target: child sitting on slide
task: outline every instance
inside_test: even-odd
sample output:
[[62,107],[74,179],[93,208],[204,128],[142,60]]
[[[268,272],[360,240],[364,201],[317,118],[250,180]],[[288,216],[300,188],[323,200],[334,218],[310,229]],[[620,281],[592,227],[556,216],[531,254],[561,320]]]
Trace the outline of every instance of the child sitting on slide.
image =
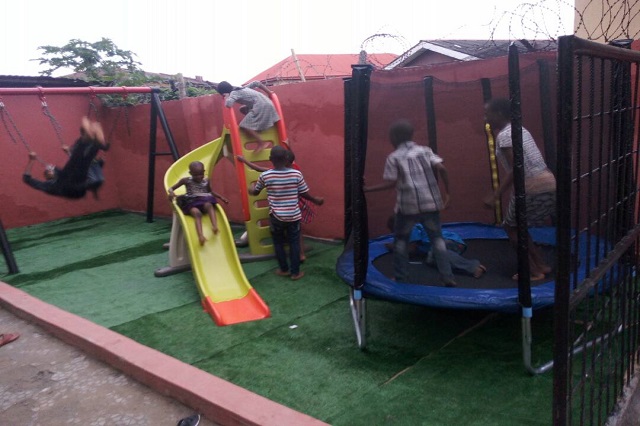
[[176,196],[174,190],[184,185],[186,188],[186,194],[179,196],[177,202],[183,213],[194,217],[195,223],[200,245],[204,245],[207,240],[204,235],[202,227],[202,213],[207,213],[210,219],[214,235],[218,233],[217,221],[214,207],[217,203],[217,198],[228,204],[229,200],[223,196],[212,191],[210,184],[209,179],[205,177],[205,168],[203,163],[199,161],[190,162],[189,169],[190,177],[186,177],[181,179],[168,190],[168,196],[171,202]]

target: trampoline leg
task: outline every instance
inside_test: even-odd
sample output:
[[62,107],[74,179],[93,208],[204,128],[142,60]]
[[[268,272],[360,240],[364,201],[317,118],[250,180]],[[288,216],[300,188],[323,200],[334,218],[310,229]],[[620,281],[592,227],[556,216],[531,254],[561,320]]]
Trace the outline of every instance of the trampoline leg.
[[523,360],[525,367],[530,374],[535,375],[544,373],[550,370],[553,366],[553,361],[550,361],[543,365],[537,368],[532,366],[531,361],[532,334],[531,327],[531,317],[523,313],[522,322],[522,334],[523,356]]
[[361,350],[366,347],[366,336],[367,332],[366,319],[366,300],[363,296],[361,291],[350,288],[350,307],[354,324],[358,346]]

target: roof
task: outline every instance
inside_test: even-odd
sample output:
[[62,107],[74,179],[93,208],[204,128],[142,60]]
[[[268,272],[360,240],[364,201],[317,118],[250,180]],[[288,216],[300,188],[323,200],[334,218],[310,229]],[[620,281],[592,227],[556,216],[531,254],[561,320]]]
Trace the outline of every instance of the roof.
[[37,77],[21,76],[0,76],[0,87],[9,88],[17,88],[46,87],[86,87],[90,85],[90,83],[80,79],[70,78],[65,78],[47,77],[41,76]]
[[[162,86],[170,87],[173,89],[181,74],[169,74],[163,73],[142,71],[146,77],[150,79],[154,83],[158,83]],[[211,81],[204,80],[202,76],[197,76],[193,78],[181,76],[186,86],[207,89],[215,89],[217,83],[209,82]],[[68,78],[81,79],[86,79],[86,74],[83,72],[77,72],[64,76]],[[123,74],[130,74],[127,70],[122,70]]]
[[[244,84],[257,80],[269,84],[280,84],[290,82],[297,82],[301,81],[300,72],[304,75],[304,80],[315,80],[333,78],[340,78],[350,76],[352,73],[351,65],[359,63],[360,54],[296,54],[299,70],[293,57],[289,56],[266,70],[257,75]],[[382,68],[387,64],[395,59],[399,55],[388,53],[382,53],[380,54],[367,54],[366,62],[377,68]]]
[[519,51],[523,53],[537,51],[552,51],[557,50],[557,43],[553,40],[480,40],[422,40],[410,49],[399,56],[385,67],[386,70],[409,65],[419,57],[429,52],[434,52],[451,58],[454,60],[464,61],[493,58],[507,55],[509,46],[513,43],[517,46]]

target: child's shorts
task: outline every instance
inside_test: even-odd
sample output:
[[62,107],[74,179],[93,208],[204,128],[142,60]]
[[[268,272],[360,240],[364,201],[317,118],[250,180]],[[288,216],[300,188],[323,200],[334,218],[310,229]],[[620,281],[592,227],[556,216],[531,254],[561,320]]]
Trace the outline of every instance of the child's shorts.
[[[542,226],[546,224],[550,217],[555,216],[555,212],[556,192],[546,192],[546,193],[526,195],[526,208],[527,222],[528,226]],[[510,199],[507,213],[504,219],[504,224],[513,227],[517,226],[515,207],[515,196]]]
[[217,204],[217,200],[214,195],[209,195],[194,196],[190,196],[184,195],[178,196],[176,200],[178,205],[181,209],[184,214],[190,214],[191,209],[196,208],[202,212],[204,212],[204,206],[207,202],[213,205]]

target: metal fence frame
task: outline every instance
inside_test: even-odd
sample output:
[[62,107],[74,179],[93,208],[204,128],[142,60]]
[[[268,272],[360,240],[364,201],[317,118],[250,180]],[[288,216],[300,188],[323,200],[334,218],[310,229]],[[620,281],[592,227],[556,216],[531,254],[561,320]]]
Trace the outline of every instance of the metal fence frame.
[[[625,388],[630,382],[640,356],[640,286],[636,277],[640,232],[638,196],[638,174],[640,157],[638,153],[640,53],[619,47],[608,46],[570,36],[559,38],[558,65],[557,179],[557,233],[558,259],[555,292],[554,317],[553,425],[588,424],[604,424],[615,408]],[[576,262],[579,242],[586,241],[594,261]],[[583,279],[577,279],[579,270],[585,273]]]

